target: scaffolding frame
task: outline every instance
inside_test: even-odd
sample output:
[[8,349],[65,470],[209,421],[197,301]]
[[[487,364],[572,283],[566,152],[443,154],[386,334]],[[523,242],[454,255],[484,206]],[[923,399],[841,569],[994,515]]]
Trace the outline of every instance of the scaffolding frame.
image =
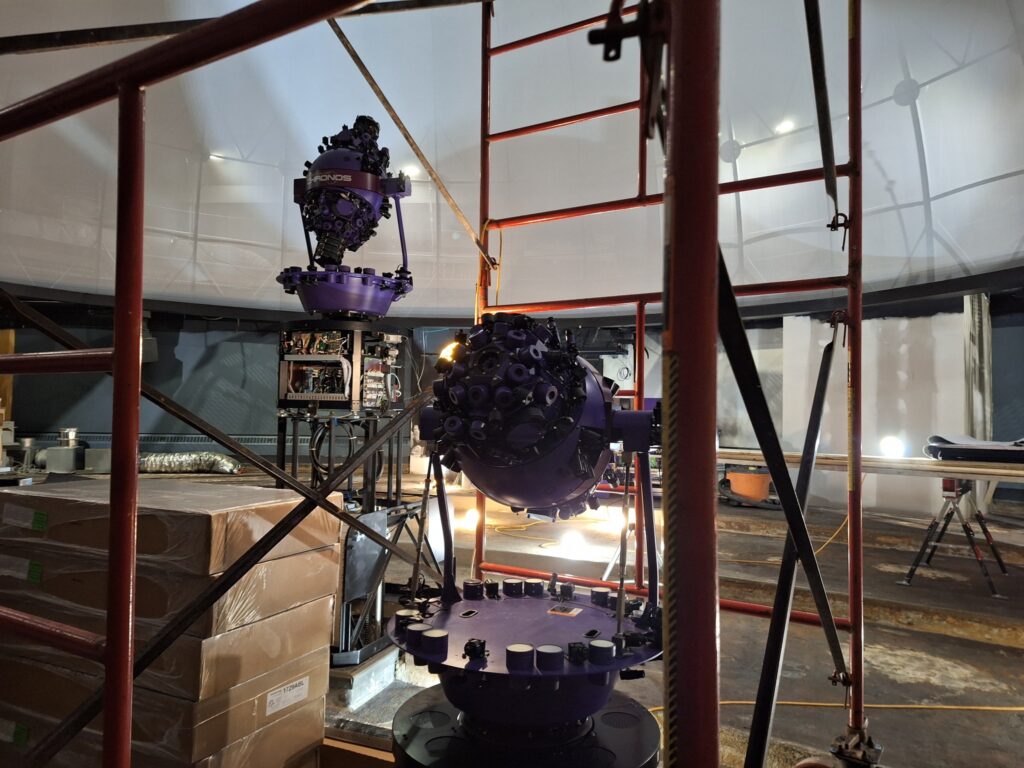
[[[862,191],[861,0],[848,0],[848,162],[834,165],[834,176],[824,167],[719,183],[717,176],[698,179],[689,203],[697,210],[683,213],[666,204],[670,251],[664,292],[504,304],[490,304],[491,265],[481,257],[477,274],[475,320],[490,312],[545,313],[628,305],[635,309],[634,408],[643,408],[646,310],[652,304],[664,305],[666,333],[692,325],[702,331],[716,322],[715,279],[707,276],[717,257],[717,224],[692,234],[679,221],[717,220],[717,196],[798,184],[849,178],[847,274],[734,286],[736,297],[845,289],[847,296],[847,361],[848,567],[849,619],[836,618],[835,625],[850,632],[849,688],[847,738],[855,741],[866,736],[863,664],[864,624],[863,598],[862,443],[862,331],[863,309],[862,247],[863,229]],[[718,766],[717,613],[719,609],[771,618],[773,607],[718,598],[714,498],[696,495],[701,524],[687,527],[685,536],[700,536],[687,550],[700,556],[678,564],[681,580],[697,586],[690,618],[698,617],[696,625],[666,611],[666,634],[697,633],[704,642],[688,643],[689,659],[669,661],[666,676],[668,765],[685,765]],[[490,144],[621,113],[642,108],[645,73],[641,57],[639,99],[494,133],[490,131],[491,62],[494,57],[607,23],[612,14],[602,14],[495,46],[491,43],[493,3],[485,3],[482,9],[481,48],[480,195],[480,237],[486,249],[489,232],[671,202],[668,195],[647,193],[645,125],[639,124],[638,189],[633,197],[491,219],[490,214]],[[697,127],[669,119],[667,164],[670,179],[682,168],[717,169],[718,63],[720,40],[720,0],[673,4],[670,13],[669,55],[671,99],[685,104],[691,115],[711,114],[713,118],[695,120]],[[485,572],[546,578],[547,573],[487,561],[484,498],[478,493],[473,567],[478,579]],[[685,289],[680,272],[669,268],[682,258],[683,251],[709,281],[687,302],[674,303]],[[635,522],[636,557],[632,593],[644,595],[644,519],[638,497]],[[682,404],[698,433],[714,432],[714,412]],[[681,457],[663,456],[664,473],[692,472],[693,450]],[[714,403],[715,375],[713,366],[707,376],[691,374],[696,387]],[[821,625],[819,615],[791,610],[790,621]],[[576,578],[575,583],[615,588],[615,584]],[[670,542],[667,529],[665,550],[681,551],[683,542]],[[623,8],[618,4],[622,16],[638,13],[638,4]],[[807,4],[809,30],[816,4]],[[707,466],[707,456],[697,455],[701,469]],[[693,713],[715,713],[698,719]]]
[[[14,317],[35,328],[70,351],[0,356],[0,374],[107,372],[113,376],[112,456],[109,507],[107,623],[104,636],[0,606],[0,629],[104,664],[103,684],[28,753],[25,764],[34,767],[44,765],[102,710],[104,768],[130,767],[133,680],[317,507],[321,507],[399,558],[415,564],[418,560],[329,500],[328,496],[404,428],[428,401],[426,392],[411,398],[404,410],[314,490],[141,380],[144,206],[145,88],[323,20],[369,4],[369,0],[312,0],[299,4],[284,0],[261,0],[0,110],[0,142],[115,99],[118,103],[118,143],[114,329],[114,347],[94,349],[12,295],[0,290],[0,303]],[[302,496],[302,500],[188,605],[183,607],[136,655],[134,623],[140,400],[143,396]],[[421,563],[420,568],[434,578],[441,578],[435,569]]]

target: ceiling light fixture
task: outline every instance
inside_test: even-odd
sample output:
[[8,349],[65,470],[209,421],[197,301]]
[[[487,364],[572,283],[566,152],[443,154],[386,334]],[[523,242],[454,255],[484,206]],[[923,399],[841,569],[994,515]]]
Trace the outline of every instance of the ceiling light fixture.
[[774,133],[778,135],[786,134],[794,130],[795,124],[793,120],[786,118],[777,124],[774,129]]

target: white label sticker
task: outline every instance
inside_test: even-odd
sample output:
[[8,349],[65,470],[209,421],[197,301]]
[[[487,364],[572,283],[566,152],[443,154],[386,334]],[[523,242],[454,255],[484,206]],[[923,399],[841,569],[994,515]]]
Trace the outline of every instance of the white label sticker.
[[14,722],[0,718],[0,742],[12,743],[14,740],[16,728],[16,724]]
[[269,716],[281,710],[306,699],[308,694],[309,686],[309,677],[307,676],[270,692],[267,697],[266,715]]
[[27,580],[29,576],[31,563],[28,559],[15,557],[7,555],[0,555],[0,576],[7,576],[23,580]]
[[2,521],[5,524],[23,528],[32,529],[35,516],[34,510],[7,502],[4,506]]

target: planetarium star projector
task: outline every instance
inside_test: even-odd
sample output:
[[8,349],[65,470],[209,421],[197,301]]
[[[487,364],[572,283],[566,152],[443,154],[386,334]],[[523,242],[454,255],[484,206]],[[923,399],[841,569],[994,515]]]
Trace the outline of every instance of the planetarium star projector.
[[646,600],[601,586],[587,592],[553,572],[549,579],[465,580],[457,586],[452,528],[444,486],[444,467],[462,472],[483,494],[514,509],[557,520],[576,516],[596,504],[592,493],[611,457],[611,443],[621,443],[625,455],[638,454],[645,514],[651,585],[658,582],[648,450],[658,430],[654,413],[613,410],[614,386],[581,357],[570,332],[561,335],[552,321],[542,323],[522,315],[484,315],[480,323],[445,348],[437,364],[436,399],[420,416],[420,435],[434,444],[429,463],[437,491],[444,542],[443,583],[439,598],[411,598],[389,623],[389,635],[398,646],[440,678],[440,684],[415,695],[400,708],[393,723],[396,765],[409,768],[486,765],[492,768],[654,768],[659,760],[659,725],[645,708],[613,688],[616,680],[642,677],[641,665],[661,655],[661,615],[656,588]]
[[[306,268],[295,266],[284,269],[276,279],[287,293],[298,295],[305,310],[312,314],[373,320],[385,315],[393,304],[413,288],[399,200],[411,193],[411,180],[403,174],[392,176],[388,171],[390,159],[388,149],[378,146],[380,127],[372,118],[359,115],[350,129],[346,124],[336,136],[324,137],[317,159],[307,163],[303,176],[293,182],[293,198],[300,208],[309,260]],[[379,219],[389,218],[392,201],[395,210],[402,253],[402,264],[392,273],[378,273],[371,267],[353,267],[343,263],[344,252],[357,250],[375,235]],[[315,249],[310,234],[316,237]]]

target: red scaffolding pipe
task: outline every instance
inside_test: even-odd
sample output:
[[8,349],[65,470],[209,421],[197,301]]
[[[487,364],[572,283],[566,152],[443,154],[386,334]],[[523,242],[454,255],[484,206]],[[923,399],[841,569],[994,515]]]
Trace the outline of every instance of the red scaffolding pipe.
[[[485,58],[502,54],[587,29],[607,21],[608,13],[596,16],[549,30],[490,48],[490,41],[483,48]],[[621,13],[623,16],[635,14],[639,8],[635,5],[622,9]]]
[[563,117],[490,134],[485,139],[490,142],[501,141],[573,125],[594,119],[623,113],[638,109],[639,101],[632,101]]
[[184,32],[0,110],[0,141],[114,99],[118,96],[120,84],[129,82],[142,87],[162,81],[268,41],[328,17],[368,4],[369,0],[305,0],[299,4],[292,0],[262,0]]
[[862,317],[863,313],[862,252],[863,225],[862,216],[862,172],[861,0],[849,0],[848,64],[850,180],[849,185],[849,269],[847,322],[848,334],[848,527],[848,550],[849,614],[852,625],[850,648],[850,704],[848,727],[857,734],[862,734],[866,727],[864,704],[863,653],[864,636],[863,573],[862,466]]
[[[491,305],[485,307],[487,312],[521,313],[526,314],[591,309],[642,302],[646,304],[661,304],[663,297],[661,293],[646,293],[562,300],[554,300],[515,304]],[[844,275],[740,285],[734,286],[734,291],[737,296],[751,296],[841,289],[847,286],[848,278]]]
[[0,605],[0,631],[7,631],[81,657],[102,661],[105,654],[105,641],[103,637],[69,625],[35,616]]
[[94,372],[106,372],[111,370],[113,358],[113,348],[97,348],[83,351],[66,351],[8,354],[0,355],[0,374],[52,374]]
[[[525,578],[550,578],[550,572],[496,563],[483,562],[481,571]],[[772,606],[721,598],[718,603],[723,610],[766,618],[770,618],[773,610]],[[559,574],[559,580],[590,588],[601,587],[617,590],[619,583],[590,578],[563,574]],[[792,622],[813,626],[821,626],[821,619],[816,613],[796,610],[790,612],[790,618]],[[644,597],[648,596],[648,589],[634,586],[625,586],[628,593]],[[848,619],[839,617],[835,619],[838,629],[850,630],[850,623]]]
[[[488,229],[500,230],[598,214],[629,210],[663,203],[663,194],[640,195],[635,197],[520,215],[498,219],[491,219],[486,224]],[[718,184],[718,194],[730,194],[767,189],[801,183],[813,182],[825,178],[822,167],[808,170],[769,175]],[[849,175],[849,164],[837,165],[837,175]]]
[[663,340],[663,375],[662,498],[665,562],[665,722],[673,725],[665,730],[665,768],[716,768],[719,764],[719,622],[716,511],[716,407],[718,259],[718,155],[720,0],[675,4],[670,14],[668,138],[665,187],[667,232]]
[[131,762],[131,737],[134,647],[134,618],[140,392],[143,277],[143,241],[145,129],[144,93],[138,86],[125,85],[120,88],[119,107],[115,293],[112,446],[110,490],[107,609],[107,653],[104,692],[103,756],[107,768],[127,768]]

